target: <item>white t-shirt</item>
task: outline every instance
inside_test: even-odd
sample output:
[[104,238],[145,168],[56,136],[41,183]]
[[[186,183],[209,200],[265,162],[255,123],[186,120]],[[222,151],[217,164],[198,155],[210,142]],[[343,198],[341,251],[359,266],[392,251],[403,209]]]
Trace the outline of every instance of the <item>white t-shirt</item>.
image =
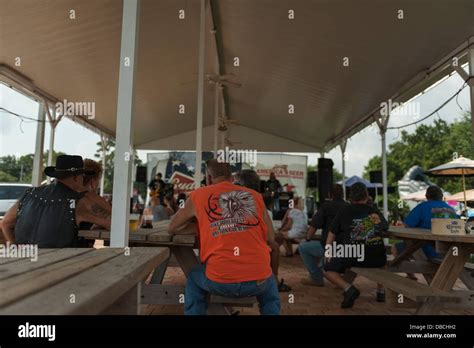
[[273,221],[273,215],[272,211],[267,209],[267,212],[269,216],[271,221]]
[[307,223],[307,219],[305,213],[302,211],[298,209],[290,209],[288,213],[288,218],[289,216],[292,220],[292,226],[290,230],[288,232],[288,236],[291,238],[304,238],[306,235],[308,227]]

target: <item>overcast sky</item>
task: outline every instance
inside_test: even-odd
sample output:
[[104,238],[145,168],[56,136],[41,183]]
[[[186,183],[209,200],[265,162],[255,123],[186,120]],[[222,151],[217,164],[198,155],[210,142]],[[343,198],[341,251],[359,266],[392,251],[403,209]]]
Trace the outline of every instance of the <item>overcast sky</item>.
[[[22,122],[17,118],[0,110],[0,156],[11,155],[17,156],[34,152],[37,122]],[[55,146],[55,151],[61,151],[70,154],[80,154],[84,157],[92,158],[97,149],[96,144],[99,140],[99,136],[93,132],[65,118],[59,124],[56,131]],[[376,127],[369,127],[358,134],[349,139],[347,146],[346,176],[361,175],[364,167],[372,156],[381,154],[380,136]],[[463,80],[455,74],[418,97],[413,101],[420,102],[420,113],[422,117],[430,113],[451,96],[462,86]],[[30,99],[5,86],[0,83],[0,106],[19,114],[37,119],[38,104]],[[453,99],[452,101],[439,112],[440,117],[448,122],[452,122],[461,116],[461,109]],[[325,157],[332,158],[337,169],[341,172],[341,152],[339,146],[328,153]],[[414,117],[408,116],[391,117],[389,126],[399,126],[412,122]],[[464,110],[470,110],[468,88],[464,88],[457,101]],[[389,144],[399,139],[399,132],[395,130],[390,130],[387,135],[387,143]],[[49,147],[50,128],[47,124],[45,138],[45,150]],[[316,164],[319,154],[307,154],[309,158],[309,164]],[[146,163],[146,151],[139,151],[140,158]],[[432,124],[436,117],[432,117],[422,123]],[[415,131],[415,125],[405,129],[410,133]]]

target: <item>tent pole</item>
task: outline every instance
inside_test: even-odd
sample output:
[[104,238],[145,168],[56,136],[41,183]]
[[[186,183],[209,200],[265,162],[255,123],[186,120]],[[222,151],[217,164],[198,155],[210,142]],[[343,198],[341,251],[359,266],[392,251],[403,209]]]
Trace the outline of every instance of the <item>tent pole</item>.
[[467,207],[466,190],[465,181],[464,168],[462,168],[462,178],[463,188],[464,202],[465,206],[464,207],[464,211],[466,214],[466,218],[467,216]]
[[342,162],[342,176],[343,186],[342,184],[343,192],[343,197],[345,201],[346,199],[346,195],[345,176],[345,153],[346,151],[347,139],[343,139],[340,145],[341,150]]
[[123,9],[119,77],[117,107],[116,138],[116,148],[114,162],[113,195],[112,214],[112,222],[110,242],[110,247],[124,247],[128,246],[129,228],[130,200],[130,188],[132,177],[133,149],[132,151],[133,139],[133,116],[136,62],[138,47],[139,10],[140,0],[128,0],[123,2]]
[[469,77],[468,81],[470,93],[470,102],[471,120],[472,139],[471,137],[472,144],[472,147],[474,147],[474,45],[471,45],[471,46],[468,51],[469,71]]
[[[54,149],[55,133],[56,127],[59,122],[61,119],[61,117],[56,117],[56,110],[53,108],[52,114],[50,111],[48,106],[46,109],[46,115],[48,118],[50,126],[50,138],[48,156],[48,166],[52,166],[53,157]],[[49,176],[47,179],[48,185],[51,181],[51,179]],[[45,105],[47,105],[47,103],[45,100]]]
[[386,145],[386,133],[389,120],[390,116],[390,112],[386,115],[382,115],[380,120],[376,118],[376,122],[379,128],[381,137],[381,142],[382,164],[382,170],[383,192],[383,214],[386,219],[388,219],[388,195],[387,172],[387,168]]
[[[217,81],[215,84],[215,104],[214,109],[215,113],[214,122],[214,157],[217,158],[218,144],[218,128],[219,106],[219,99],[220,85]],[[219,68],[218,64],[219,64],[218,56],[216,54],[216,60],[215,67],[216,77],[219,73]]]
[[33,186],[41,186],[43,159],[44,136],[45,132],[45,109],[47,105],[40,101],[39,103],[37,127],[35,148],[35,152],[33,164],[32,181]]
[[201,181],[202,146],[203,111],[204,86],[205,42],[205,14],[206,0],[201,0],[200,25],[199,55],[199,66],[198,85],[197,108],[196,142],[196,149],[195,176],[195,188],[199,188]]
[[103,173],[102,173],[100,185],[100,196],[103,197],[104,193],[105,178],[106,166],[106,152],[107,138],[102,132],[101,135],[101,149],[102,153],[101,157]]

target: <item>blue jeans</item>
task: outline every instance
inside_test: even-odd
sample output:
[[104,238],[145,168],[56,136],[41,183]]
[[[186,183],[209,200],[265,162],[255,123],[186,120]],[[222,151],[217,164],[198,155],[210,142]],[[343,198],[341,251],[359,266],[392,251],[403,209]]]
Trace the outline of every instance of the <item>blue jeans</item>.
[[250,281],[238,283],[221,283],[215,282],[207,278],[205,274],[205,266],[201,265],[193,269],[188,276],[185,291],[185,315],[206,315],[208,307],[208,295],[210,294],[227,297],[249,297],[256,296],[259,304],[260,313],[263,315],[280,315],[280,300],[276,281],[273,275],[266,279],[261,281]]
[[324,249],[319,241],[312,241],[308,242],[302,243],[298,246],[299,253],[307,270],[309,271],[311,279],[318,282],[324,281],[324,278],[322,269],[324,258]]
[[279,198],[274,198],[273,201],[273,219],[276,219],[278,213],[280,209],[280,205]]

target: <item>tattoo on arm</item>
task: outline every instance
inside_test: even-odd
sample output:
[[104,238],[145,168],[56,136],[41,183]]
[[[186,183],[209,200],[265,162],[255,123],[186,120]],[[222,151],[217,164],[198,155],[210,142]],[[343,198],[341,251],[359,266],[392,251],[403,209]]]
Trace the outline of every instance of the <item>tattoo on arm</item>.
[[101,218],[110,218],[111,216],[111,214],[105,209],[98,204],[97,203],[93,203],[90,209],[90,210],[94,216]]

